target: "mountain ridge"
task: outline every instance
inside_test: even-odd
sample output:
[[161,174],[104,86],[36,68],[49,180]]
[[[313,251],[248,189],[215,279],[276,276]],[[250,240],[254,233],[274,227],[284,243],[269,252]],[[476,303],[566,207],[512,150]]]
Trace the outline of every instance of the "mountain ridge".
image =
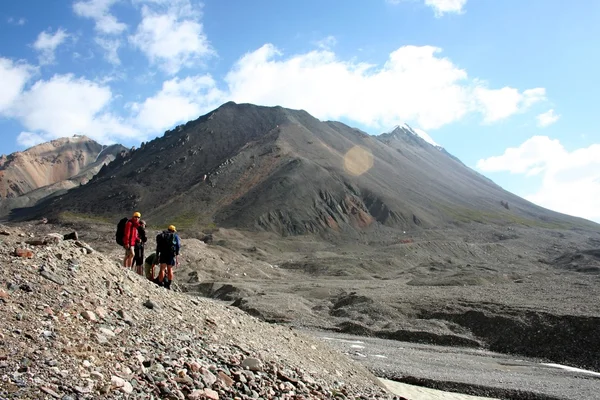
[[[108,217],[115,217],[118,208],[143,209],[146,215],[164,222],[169,218],[186,220],[190,226],[214,223],[230,227],[273,230],[282,234],[300,234],[334,229],[341,224],[357,231],[371,226],[370,218],[379,224],[404,230],[445,225],[469,221],[555,225],[578,225],[582,220],[541,208],[504,190],[487,178],[468,168],[452,155],[430,144],[409,129],[398,128],[387,134],[372,136],[336,121],[321,122],[304,111],[229,102],[195,120],[179,126],[104,167],[88,184],[72,191],[50,205],[32,210],[19,210],[14,216],[51,214],[50,209],[60,210],[62,203],[74,212],[89,213],[92,209]],[[358,225],[350,223],[348,219],[365,211]],[[378,219],[372,213],[387,215]]]

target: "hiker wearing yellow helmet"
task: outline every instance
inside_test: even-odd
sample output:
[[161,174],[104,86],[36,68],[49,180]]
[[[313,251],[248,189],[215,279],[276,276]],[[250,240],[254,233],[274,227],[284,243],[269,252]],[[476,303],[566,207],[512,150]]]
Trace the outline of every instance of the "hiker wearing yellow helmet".
[[133,264],[134,256],[134,250],[136,243],[138,240],[138,232],[139,222],[141,217],[141,213],[137,211],[133,213],[132,218],[127,221],[124,228],[123,242],[123,246],[125,249],[125,254],[123,264],[124,268],[132,268]]
[[165,288],[170,289],[173,278],[173,267],[179,264],[178,259],[179,251],[180,253],[181,242],[174,225],[170,225],[167,230],[164,231],[157,235],[156,240],[157,244],[156,251],[156,259],[160,265],[160,270],[157,279],[157,283]]

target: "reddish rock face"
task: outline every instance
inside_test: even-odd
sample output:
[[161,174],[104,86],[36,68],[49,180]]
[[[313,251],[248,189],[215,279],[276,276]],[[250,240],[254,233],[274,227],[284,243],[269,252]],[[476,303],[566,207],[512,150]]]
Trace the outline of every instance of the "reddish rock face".
[[[56,184],[56,189],[68,189],[77,185],[86,183],[99,169],[103,165],[113,160],[115,156],[114,151],[106,151],[106,147],[84,136],[75,136],[67,138],[63,138],[40,144],[23,151],[0,157],[0,199],[14,198],[30,192],[39,188]],[[85,171],[96,168],[90,174]]]

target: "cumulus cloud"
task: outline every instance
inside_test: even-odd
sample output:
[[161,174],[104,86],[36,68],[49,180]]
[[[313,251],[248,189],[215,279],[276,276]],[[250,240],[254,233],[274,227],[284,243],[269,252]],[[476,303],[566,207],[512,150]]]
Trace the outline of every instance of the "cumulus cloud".
[[536,116],[537,121],[537,125],[540,127],[546,127],[553,124],[559,120],[560,116],[561,115],[555,114],[554,109],[550,109],[550,110],[544,113],[540,114]]
[[27,132],[21,132],[17,138],[17,143],[21,146],[28,148],[45,142],[48,140],[45,137],[37,133]]
[[538,88],[525,90],[521,93],[516,88],[506,87],[495,90],[491,90],[480,86],[475,89],[475,96],[481,107],[485,123],[492,123],[506,118],[516,113],[527,110],[533,104],[546,100],[545,88]]
[[78,1],[73,4],[73,9],[76,15],[87,18],[92,18],[95,22],[95,30],[102,34],[113,35],[122,33],[127,27],[126,23],[119,22],[115,16],[110,13],[110,8],[120,0],[88,0],[86,1]]
[[234,101],[304,109],[321,119],[347,119],[375,129],[386,129],[406,121],[423,129],[434,129],[461,119],[470,113],[480,113],[486,123],[495,122],[525,110],[536,102],[545,100],[545,89],[538,88],[521,91],[510,87],[492,89],[483,81],[469,78],[466,71],[456,66],[451,60],[440,56],[441,49],[430,46],[403,46],[391,53],[385,64],[381,66],[351,61],[340,61],[332,51],[318,50],[285,58],[275,46],[267,44],[239,59],[225,78]]
[[578,216],[600,222],[600,207],[598,203],[600,196],[600,144],[595,144],[568,152],[557,139],[551,139],[546,136],[535,136],[522,143],[519,147],[506,149],[502,155],[479,160],[476,168],[489,172],[498,172],[505,171],[516,174],[533,175],[539,175],[543,181],[539,190],[534,193],[524,194],[525,198],[544,207],[567,214]]
[[153,96],[140,103],[133,103],[129,106],[136,115],[134,123],[146,132],[153,132],[162,131],[179,123],[191,120],[215,108],[225,101],[226,95],[216,87],[216,82],[208,75],[200,75],[182,79],[176,78],[164,82],[160,91]]
[[157,65],[166,72],[175,75],[184,67],[192,67],[215,54],[203,30],[202,24],[197,21],[197,12],[191,12],[187,14],[183,11],[191,7],[188,2],[166,3],[160,0],[150,1],[152,3],[171,4],[167,10],[156,10],[146,5],[142,6],[142,20],[138,26],[135,34],[129,37],[130,43],[143,52],[152,64]]
[[55,54],[56,48],[66,40],[69,36],[64,29],[60,28],[54,33],[44,31],[39,34],[32,47],[39,52],[39,61],[41,65],[52,64],[55,60]]
[[16,63],[9,59],[3,58],[0,57],[0,86],[2,86],[2,90],[0,90],[0,115],[2,115],[10,109],[15,101],[20,95],[25,85],[35,72],[35,68],[27,64],[21,63]]
[[[132,138],[138,136],[139,132],[125,123],[119,118],[111,114],[107,109],[112,98],[112,94],[110,88],[82,78],[75,78],[72,74],[66,75],[57,75],[48,80],[40,80],[34,83],[29,90],[22,93],[13,103],[10,109],[9,116],[18,119],[26,129],[47,140],[77,134],[84,134],[100,142],[112,142],[114,138]],[[21,140],[29,140],[32,136],[26,133]]]
[[[436,17],[440,17],[447,13],[455,13],[459,14],[464,12],[464,7],[468,0],[424,0],[424,4],[428,6],[434,10]],[[408,0],[387,0],[388,3],[394,4],[398,4]]]

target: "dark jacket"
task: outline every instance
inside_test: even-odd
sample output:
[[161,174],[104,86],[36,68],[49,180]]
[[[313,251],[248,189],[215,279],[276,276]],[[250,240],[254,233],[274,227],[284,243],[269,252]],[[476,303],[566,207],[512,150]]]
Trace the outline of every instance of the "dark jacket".
[[141,245],[142,246],[147,242],[147,238],[146,231],[145,227],[144,227],[140,225],[137,229],[138,231],[138,236],[137,245],[139,246]]
[[[179,237],[177,233],[166,230],[161,233],[157,235],[156,239],[157,243],[156,252],[157,257],[161,255],[178,256],[181,246],[181,242]],[[163,239],[167,236],[169,236],[172,234],[174,236],[172,241]]]

